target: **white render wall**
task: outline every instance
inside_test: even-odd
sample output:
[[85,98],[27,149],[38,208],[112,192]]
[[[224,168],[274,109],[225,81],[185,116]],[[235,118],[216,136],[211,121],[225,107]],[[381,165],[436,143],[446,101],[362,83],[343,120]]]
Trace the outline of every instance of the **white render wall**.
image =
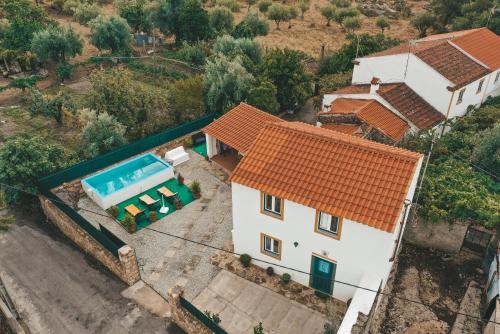
[[[358,284],[366,271],[371,272],[373,276],[385,280],[392,265],[389,261],[394,247],[394,235],[344,218],[340,240],[336,240],[318,233],[314,232],[315,216],[315,210],[311,208],[286,200],[284,204],[284,221],[260,213],[260,191],[240,185],[232,183],[233,221],[233,240],[236,253],[248,253],[255,259],[260,259],[310,273],[311,257],[313,253],[321,255],[326,254],[326,257],[337,262],[335,280]],[[260,252],[260,232],[282,240],[282,252],[281,261]],[[334,283],[333,296],[338,299],[345,301],[352,298],[356,289],[339,283]],[[294,280],[309,287],[309,276],[292,271],[274,267],[276,274],[289,273]],[[269,264],[253,261],[254,264],[267,268]],[[299,242],[298,246],[294,247],[294,242]]]
[[217,139],[207,134],[205,134],[206,138],[206,142],[207,154],[208,158],[211,158],[219,153],[217,149]]
[[[483,100],[487,84],[490,75],[486,76],[473,82],[455,91],[454,93],[448,118],[450,119],[456,117],[464,116],[470,106],[480,106]],[[458,105],[457,103],[460,91],[465,89],[462,102]],[[485,80],[480,93],[477,93],[477,90],[479,83],[484,77]]]
[[403,81],[407,57],[407,54],[402,54],[398,55],[394,55],[379,57],[370,57],[357,59],[360,63],[354,66],[352,81],[353,84],[365,84],[370,83],[373,77],[381,79],[382,83],[397,82]]

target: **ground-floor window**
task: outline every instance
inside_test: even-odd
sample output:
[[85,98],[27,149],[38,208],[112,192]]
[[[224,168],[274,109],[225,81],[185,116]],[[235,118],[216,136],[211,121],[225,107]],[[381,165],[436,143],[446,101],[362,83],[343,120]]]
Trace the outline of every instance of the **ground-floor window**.
[[279,259],[281,258],[281,240],[278,239],[265,234],[261,234],[261,251],[262,253],[276,258]]

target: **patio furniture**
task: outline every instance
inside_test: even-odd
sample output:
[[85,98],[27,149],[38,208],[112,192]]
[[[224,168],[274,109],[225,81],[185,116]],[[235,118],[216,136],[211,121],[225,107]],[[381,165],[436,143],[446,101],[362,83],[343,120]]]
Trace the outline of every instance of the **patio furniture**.
[[125,211],[131,215],[131,216],[135,218],[140,215],[140,214],[144,212],[144,211],[140,209],[136,206],[133,204],[131,204],[125,207]]
[[149,208],[151,208],[159,204],[160,200],[158,199],[153,199],[150,195],[146,194],[140,197],[139,196],[139,200]]
[[180,164],[189,160],[189,155],[184,149],[182,146],[180,146],[176,148],[167,152],[166,153],[164,157],[165,160],[170,163],[174,166],[176,166]]
[[177,196],[177,193],[175,193],[168,189],[168,188],[164,186],[157,189],[157,192],[162,196],[163,196],[167,198],[167,200],[171,200]]

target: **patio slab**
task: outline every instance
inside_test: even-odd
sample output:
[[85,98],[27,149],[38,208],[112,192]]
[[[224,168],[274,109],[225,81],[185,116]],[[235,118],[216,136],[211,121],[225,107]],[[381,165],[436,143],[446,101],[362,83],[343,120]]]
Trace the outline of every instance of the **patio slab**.
[[322,334],[327,320],[323,314],[308,308],[281,295],[238,276],[223,269],[198,296],[194,299],[193,304],[199,309],[203,311],[207,310],[213,313],[218,313],[221,319],[221,326],[228,332],[234,334],[252,334],[254,326],[262,321],[265,333],[280,333],[299,334],[303,333],[316,334]]
[[[199,294],[217,274],[221,270],[210,263],[209,259],[214,254],[215,250],[192,243],[167,235],[168,234],[206,243],[218,247],[225,247],[231,240],[232,219],[231,208],[231,191],[225,174],[220,172],[220,168],[214,164],[207,161],[200,155],[189,149],[190,160],[180,165],[175,167],[175,171],[180,173],[184,176],[186,186],[194,180],[199,180],[203,198],[194,201],[180,210],[174,212],[133,234],[129,234],[116,221],[109,217],[104,217],[82,209],[78,212],[97,227],[100,223],[135,249],[142,279],[166,299],[168,289],[181,282],[185,285],[185,297],[189,300]],[[85,195],[78,202],[78,207],[104,214],[103,210]]]

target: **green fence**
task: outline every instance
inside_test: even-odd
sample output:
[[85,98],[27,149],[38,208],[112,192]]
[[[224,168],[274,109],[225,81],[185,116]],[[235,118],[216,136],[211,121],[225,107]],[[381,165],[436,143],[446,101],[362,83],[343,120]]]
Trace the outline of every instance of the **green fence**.
[[69,182],[78,178],[92,173],[133,156],[188,134],[199,130],[210,123],[216,118],[216,114],[210,114],[198,119],[129,144],[90,160],[85,161],[39,179],[38,186],[40,193],[48,199],[63,212],[67,215],[115,256],[118,257],[118,249],[125,244],[122,241],[108,230],[102,231],[95,227],[70,206],[66,204],[56,195],[50,190],[65,182]]
[[39,184],[46,188],[51,189],[60,185],[65,182],[68,182],[83,176],[94,172],[138,154],[193,132],[201,129],[210,123],[216,118],[216,114],[210,114],[203,117],[176,127],[123,146],[108,153],[96,157],[90,160],[85,161],[50,175],[43,177],[39,180]]
[[188,301],[182,297],[180,297],[180,305],[188,311],[196,318],[209,328],[213,333],[218,334],[229,334],[217,324],[214,322],[201,311],[193,305]]

